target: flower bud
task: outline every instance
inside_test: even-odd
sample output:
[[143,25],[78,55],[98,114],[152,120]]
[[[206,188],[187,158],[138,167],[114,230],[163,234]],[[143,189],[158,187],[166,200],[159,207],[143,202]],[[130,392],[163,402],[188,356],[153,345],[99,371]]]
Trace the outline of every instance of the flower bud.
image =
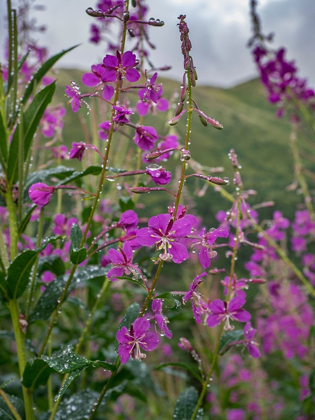
[[182,337],[181,339],[180,337],[180,341],[178,345],[178,346],[185,351],[189,352],[193,351],[193,348],[190,342],[186,338]]
[[199,115],[200,122],[206,127],[208,124],[206,120],[203,116]]
[[188,109],[185,109],[182,111],[176,116],[170,120],[168,121],[169,125],[173,126],[177,124],[180,120],[182,116],[187,110]]
[[132,31],[132,30],[128,28],[128,32],[130,36],[131,37],[133,38],[137,35],[133,32],[135,31]]
[[130,190],[134,193],[141,194],[146,193],[150,193],[150,188],[148,187],[135,187]]
[[182,103],[184,102],[180,102],[178,105],[178,106],[175,112],[175,117],[177,116],[182,112],[184,104]]
[[229,179],[227,177],[223,178],[209,176],[208,179],[208,181],[216,185],[228,185],[229,183]]
[[123,14],[124,21],[125,23],[129,21],[130,17],[130,15],[129,11],[125,11]]
[[55,188],[51,186],[49,186],[43,183],[39,182],[32,185],[29,189],[29,196],[32,201],[39,207],[43,207],[47,205],[49,202],[55,190]]
[[90,7],[86,9],[86,12],[89,16],[94,17],[103,17],[104,13],[101,11],[94,10],[92,7]]

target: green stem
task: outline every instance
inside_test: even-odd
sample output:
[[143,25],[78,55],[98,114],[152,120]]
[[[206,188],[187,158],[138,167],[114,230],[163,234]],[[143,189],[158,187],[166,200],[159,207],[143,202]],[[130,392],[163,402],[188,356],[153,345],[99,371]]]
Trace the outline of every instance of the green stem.
[[210,369],[208,374],[203,384],[202,390],[197,403],[194,411],[192,415],[191,420],[195,419],[197,415],[204,398],[213,373],[218,356],[219,352],[220,341],[223,331],[224,326],[222,323],[219,328],[216,344],[215,350]]
[[[48,405],[49,411],[51,411],[53,407],[53,398],[52,379],[52,375],[50,375],[48,379],[47,386],[48,401]],[[50,335],[48,342],[48,356],[50,357],[52,353],[52,338]]]
[[75,273],[76,269],[78,265],[73,265],[71,270],[66,284],[64,288],[61,296],[58,302],[57,306],[50,319],[49,325],[43,342],[38,354],[39,359],[42,355],[45,349],[46,345],[48,341],[54,325],[56,321],[61,307],[65,299],[66,299],[68,290]]
[[163,260],[160,260],[159,263],[157,270],[150,289],[147,295],[142,308],[140,312],[139,317],[142,317],[146,311],[150,302],[151,301],[154,294],[155,288],[161,271],[164,263]]
[[6,269],[8,268],[9,264],[9,262],[7,250],[1,226],[0,227],[0,253],[1,259],[3,262],[5,270]]
[[[26,364],[26,359],[25,340],[24,335],[20,328],[19,319],[19,312],[18,303],[16,299],[9,300],[7,305],[10,311],[15,337],[18,358],[19,368],[20,377],[23,378],[23,374]],[[26,420],[33,420],[35,419],[33,407],[33,403],[32,394],[31,390],[22,386],[24,403]]]
[[[187,74],[188,86],[188,102],[187,121],[187,125],[185,143],[185,150],[188,150],[189,146],[190,136],[191,130],[192,114],[193,110],[192,105],[192,88],[190,78],[188,74]],[[180,201],[182,191],[185,180],[185,175],[187,163],[184,159],[182,165],[181,175],[179,185],[178,191],[176,197],[174,209],[174,220],[176,220],[176,217]],[[188,73],[188,69],[187,72]]]
[[[39,254],[38,254],[35,261],[33,269],[31,282],[26,313],[26,317],[27,319],[32,305],[32,303],[35,288],[37,271],[39,259]],[[37,239],[36,247],[38,248],[41,244],[43,234],[44,216],[44,207],[42,207],[40,213],[40,217],[38,226]]]
[[12,403],[6,394],[1,388],[0,390],[0,394],[6,403],[10,410],[16,420],[22,420],[22,419],[18,413],[15,409]]
[[23,218],[23,197],[24,181],[23,176],[24,178],[24,141],[23,134],[24,124],[23,126],[24,120],[23,110],[23,106],[21,103],[20,109],[20,113],[19,134],[19,146],[18,151],[19,149],[18,166],[18,177],[19,181],[18,200],[18,207],[19,227],[21,224],[21,222]]

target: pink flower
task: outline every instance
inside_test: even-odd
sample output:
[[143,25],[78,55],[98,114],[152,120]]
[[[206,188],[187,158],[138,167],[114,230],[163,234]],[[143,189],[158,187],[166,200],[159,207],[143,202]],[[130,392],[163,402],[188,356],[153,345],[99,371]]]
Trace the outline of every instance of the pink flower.
[[251,327],[251,323],[247,321],[244,328],[244,332],[245,344],[248,350],[250,355],[254,358],[258,358],[262,355],[257,347],[259,345],[254,341],[253,340],[255,333],[256,335],[257,330]]
[[127,275],[132,273],[135,274],[141,273],[140,269],[134,264],[132,264],[133,256],[132,248],[128,242],[125,242],[122,249],[119,246],[118,250],[111,248],[108,252],[108,256],[110,260],[114,267],[109,271],[107,276],[110,281],[116,281],[120,277],[121,277],[125,274]]
[[194,279],[190,286],[189,290],[185,295],[183,298],[183,303],[185,303],[193,298],[193,296],[198,286],[206,279],[202,278],[208,275],[206,274],[208,273],[204,272],[203,273],[194,278]]
[[167,185],[171,180],[172,176],[170,172],[167,171],[162,167],[154,164],[149,166],[146,169],[146,173],[151,176],[151,178],[156,185]]
[[124,364],[130,359],[130,355],[135,359],[140,360],[146,357],[146,354],[141,353],[141,349],[147,351],[152,351],[158,346],[159,342],[159,337],[157,333],[149,331],[150,327],[150,322],[144,318],[137,318],[131,326],[130,331],[125,326],[120,329],[117,333],[116,337],[119,343],[118,352],[121,359],[121,363]]
[[126,78],[127,81],[132,82],[136,82],[140,77],[140,73],[134,68],[137,64],[136,59],[136,55],[129,51],[124,52],[122,56],[117,50],[116,56],[110,55],[106,55],[103,60],[103,64],[105,68],[103,75],[107,80],[112,82]]
[[155,321],[160,329],[161,333],[161,335],[165,335],[166,337],[170,339],[172,337],[172,333],[167,326],[168,320],[163,314],[163,304],[161,299],[154,299],[152,302],[152,310],[154,314],[154,317]]
[[209,327],[213,327],[219,325],[224,320],[226,324],[224,328],[226,330],[232,330],[235,328],[230,325],[230,320],[236,320],[240,322],[245,322],[250,321],[251,317],[250,313],[243,309],[241,309],[246,302],[244,298],[238,297],[234,297],[230,302],[226,302],[218,299],[213,301],[209,304],[209,308],[211,312],[207,319],[207,323]]
[[32,185],[29,189],[29,196],[32,201],[39,207],[43,207],[47,205],[49,202],[55,190],[55,188],[51,186],[49,186],[43,183],[39,182]]
[[158,138],[157,132],[156,131],[153,127],[149,126],[138,126],[136,130],[134,141],[139,148],[143,150],[149,150],[153,148],[155,143]]
[[103,65],[99,64],[100,65],[92,65],[91,68],[92,72],[83,74],[82,79],[83,84],[84,84],[89,87],[93,87],[97,86],[97,89],[103,91],[103,98],[106,100],[110,100],[114,94],[114,90],[113,86],[106,84],[111,81],[106,78],[106,70]]

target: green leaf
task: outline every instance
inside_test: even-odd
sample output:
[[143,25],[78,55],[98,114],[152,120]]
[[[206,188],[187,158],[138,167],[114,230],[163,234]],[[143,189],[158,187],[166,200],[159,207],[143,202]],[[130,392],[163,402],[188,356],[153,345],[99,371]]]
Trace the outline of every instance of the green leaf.
[[7,292],[7,286],[4,275],[1,271],[0,274],[0,291],[2,294],[2,295],[6,296]]
[[[60,297],[62,293],[66,283],[68,279],[68,275],[61,275],[63,276],[58,276],[55,280],[45,286],[45,290],[39,299],[34,309],[31,313],[28,320],[29,323],[32,323],[38,320],[45,320],[49,318],[51,314],[56,308]],[[68,295],[75,288],[76,284],[93,280],[98,279],[103,279],[108,271],[108,269],[104,267],[91,265],[92,266],[87,266],[81,269],[76,272],[70,286],[68,290]]]
[[40,359],[34,359],[34,360],[27,362],[23,374],[22,383],[26,388],[30,388],[33,390],[39,386],[45,384],[53,370],[48,365],[44,360]]
[[70,234],[71,239],[70,254],[70,259],[73,264],[79,264],[85,260],[86,258],[87,253],[85,248],[84,247],[80,247],[82,239],[82,233],[80,228],[78,224],[73,224],[71,227],[71,236]]
[[91,361],[91,366],[96,368],[99,367],[104,368],[102,369],[108,370],[112,372],[115,372],[117,370],[115,365],[108,363],[104,361],[97,360],[95,361]]
[[37,206],[38,205],[34,204],[29,208],[28,208],[22,221],[19,227],[18,233],[21,234],[23,233],[27,226],[29,222],[33,212],[37,207]]
[[58,351],[53,353],[50,357],[43,355],[42,358],[48,365],[51,368],[57,372],[63,374],[72,372],[85,366],[89,366],[91,362],[87,359],[73,352],[72,346],[66,346]]
[[219,347],[219,354],[222,355],[226,353],[230,348],[229,344],[230,345],[233,342],[240,340],[243,336],[243,330],[232,330],[234,331],[229,331],[227,332],[221,337]]
[[[182,420],[190,420],[193,414],[199,398],[197,390],[193,387],[189,387],[182,392],[179,397],[176,403],[173,419]],[[199,409],[196,417],[194,418],[197,420],[202,420],[202,409]]]
[[8,269],[7,288],[8,294],[11,299],[17,299],[23,294],[27,287],[29,280],[31,271],[34,264],[36,260],[38,253],[34,250],[26,250],[16,257],[10,265]]
[[90,366],[87,365],[75,370],[70,373],[69,374],[63,385],[60,389],[58,394],[56,395],[55,400],[55,401],[61,398],[64,394],[68,388],[75,378],[76,378],[85,370]]
[[87,418],[90,414],[96,399],[98,398],[99,394],[93,391],[87,389],[74,394],[60,402],[59,408],[53,420],[82,420],[83,418]]
[[64,262],[61,258],[60,256],[54,254],[49,256],[40,258],[38,265],[37,273],[39,277],[44,271],[49,271],[53,273],[57,276],[59,276],[65,274],[66,267]]
[[117,279],[126,280],[137,285],[141,287],[145,290],[147,290],[143,283],[142,283],[139,281],[132,278],[130,278],[126,276],[121,276],[123,277],[117,277],[119,278]]
[[100,166],[92,166],[94,165],[90,166],[85,170],[81,172],[77,171],[75,171],[69,176],[57,185],[65,185],[84,177],[88,175],[94,175],[96,176],[100,174],[102,170],[102,167]]
[[46,61],[45,62],[35,74],[31,80],[24,93],[21,103],[25,105],[32,94],[34,89],[35,85],[38,85],[41,80],[45,75],[54,65],[60,58],[68,52],[69,52],[78,46],[80,44],[78,44],[51,57]]
[[166,363],[159,365],[154,368],[154,370],[159,370],[169,366],[174,366],[179,367],[185,369],[191,373],[200,383],[203,383],[203,380],[196,370],[197,369],[195,369],[187,364],[181,363],[169,362],[171,363]]
[[[3,398],[0,395],[0,419],[3,420],[15,420],[15,418]],[[22,400],[14,395],[11,395],[7,394],[7,396],[16,410],[23,419],[24,417],[24,404]]]
[[29,199],[28,192],[29,188],[35,183],[41,182],[49,178],[54,177],[58,178],[59,179],[63,179],[68,176],[72,174],[75,170],[74,168],[69,168],[62,165],[59,166],[54,168],[53,168],[37,171],[30,174],[27,179],[24,188],[24,201],[28,200]]
[[[37,95],[36,95],[24,114],[23,119],[23,131],[24,153],[24,163],[28,156],[34,135],[45,110],[52,99],[55,89],[55,82],[42,89]],[[18,125],[13,135],[10,147],[7,168],[7,176],[8,182],[12,185],[17,179],[17,170],[19,150],[19,136],[20,126]]]
[[153,298],[156,299],[161,299],[163,302],[163,306],[168,309],[179,309],[181,306],[181,302],[176,299],[173,296],[170,292],[165,292]]

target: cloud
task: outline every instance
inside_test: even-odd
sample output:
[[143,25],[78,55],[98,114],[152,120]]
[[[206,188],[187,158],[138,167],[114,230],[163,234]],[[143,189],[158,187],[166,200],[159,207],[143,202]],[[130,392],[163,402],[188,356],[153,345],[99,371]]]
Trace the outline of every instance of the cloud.
[[[186,14],[193,46],[192,54],[196,65],[200,83],[224,86],[228,87],[255,76],[257,73],[246,44],[250,34],[248,0],[159,0],[147,0],[150,10],[149,15],[165,21],[165,26],[161,28],[150,28],[151,39],[157,49],[151,53],[152,62],[157,66],[168,64],[173,66],[168,76],[179,80],[183,72],[177,23],[179,14]],[[78,43],[83,44],[60,61],[60,66],[88,69],[90,65],[101,61],[104,51],[101,46],[95,46],[88,43],[90,25],[93,20],[85,12],[86,8],[94,4],[95,0],[57,0],[51,1],[37,0],[46,5],[46,12],[36,12],[37,20],[47,25],[47,32],[39,37],[40,42],[49,46],[50,52],[54,53]],[[311,84],[315,85],[315,75],[313,70],[315,62],[313,51],[314,30],[315,0],[261,0],[259,10],[265,32],[275,32],[275,46],[286,46],[289,58],[296,59],[301,75],[309,78]],[[0,2],[0,13],[3,17],[5,11],[4,2]]]

